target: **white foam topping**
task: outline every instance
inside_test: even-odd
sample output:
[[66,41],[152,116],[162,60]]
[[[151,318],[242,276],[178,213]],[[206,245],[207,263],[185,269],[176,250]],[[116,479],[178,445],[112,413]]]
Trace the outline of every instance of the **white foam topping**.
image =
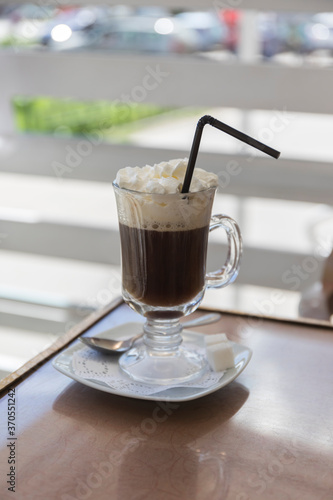
[[[187,158],[183,159],[176,159],[161,163],[151,166],[147,165],[144,167],[127,167],[119,170],[116,177],[116,182],[119,187],[140,192],[162,194],[171,194],[181,192],[183,182],[188,162]],[[212,187],[218,186],[218,178],[216,174],[208,172],[199,168],[195,168],[190,187],[190,192],[197,192]]]
[[175,231],[199,228],[208,225],[215,191],[209,189],[217,186],[218,182],[217,176],[196,167],[191,183],[190,192],[186,195],[181,194],[182,184],[187,166],[188,159],[178,159],[150,166],[140,167],[127,167],[119,170],[116,179],[116,184],[121,188],[132,190],[127,192],[116,191],[119,218],[120,222],[128,226],[158,231]]

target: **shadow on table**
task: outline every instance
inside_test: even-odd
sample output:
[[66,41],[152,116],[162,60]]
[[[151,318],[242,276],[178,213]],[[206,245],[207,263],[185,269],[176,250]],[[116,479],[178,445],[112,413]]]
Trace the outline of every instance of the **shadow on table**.
[[152,500],[158,498],[206,499],[215,500],[224,498],[227,493],[229,481],[226,449],[230,449],[230,437],[229,426],[233,426],[232,419],[242,407],[249,395],[249,390],[237,382],[232,383],[216,392],[199,399],[180,403],[146,401],[122,397],[99,391],[74,382],[55,401],[53,410],[72,420],[73,429],[93,433],[103,449],[103,456],[98,469],[105,472],[105,487],[114,492],[113,497],[118,499],[133,498]]
[[[234,382],[216,392],[195,400],[178,403],[174,402],[150,401],[124,397],[110,394],[74,382],[58,396],[54,403],[53,408],[56,412],[69,416],[73,419],[83,423],[85,422],[91,425],[98,422],[100,427],[104,424],[108,427],[111,421],[113,430],[122,431],[123,427],[140,426],[143,434],[152,434],[160,424],[170,421],[169,425],[183,425],[187,428],[192,427],[200,434],[207,431],[216,424],[220,425],[233,417],[241,408],[249,396],[249,390],[238,382]],[[148,424],[142,425],[143,420],[148,420],[151,424],[151,430]],[[205,421],[204,429],[200,424]]]

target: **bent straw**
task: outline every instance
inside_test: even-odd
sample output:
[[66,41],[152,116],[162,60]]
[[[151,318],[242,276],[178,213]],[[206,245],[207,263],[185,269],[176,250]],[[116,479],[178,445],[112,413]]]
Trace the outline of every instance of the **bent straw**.
[[182,191],[182,193],[188,193],[190,186],[198,153],[204,125],[208,124],[222,131],[255,148],[277,159],[280,155],[280,152],[235,129],[209,115],[205,115],[199,119],[196,129],[190,153],[187,169],[185,175]]

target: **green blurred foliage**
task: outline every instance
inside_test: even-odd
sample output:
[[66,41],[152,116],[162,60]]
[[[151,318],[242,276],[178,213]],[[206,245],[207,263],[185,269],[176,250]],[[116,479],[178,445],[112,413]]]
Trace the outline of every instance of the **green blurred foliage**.
[[29,98],[20,96],[13,99],[13,104],[17,129],[23,132],[29,132],[70,135],[79,135],[93,133],[102,130],[108,130],[118,126],[131,123],[146,118],[155,116],[170,110],[169,108],[163,108],[151,104],[114,102],[106,101],[82,102],[75,101],[68,99],[57,99],[45,97]]

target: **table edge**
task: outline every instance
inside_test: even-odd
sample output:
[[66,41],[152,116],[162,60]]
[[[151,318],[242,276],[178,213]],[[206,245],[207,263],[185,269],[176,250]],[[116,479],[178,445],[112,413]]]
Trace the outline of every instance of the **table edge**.
[[103,308],[94,312],[88,316],[82,321],[76,325],[63,335],[56,340],[53,344],[28,361],[19,368],[0,381],[0,399],[3,395],[3,392],[9,387],[11,388],[15,385],[20,382],[32,372],[36,370],[40,367],[53,356],[104,317],[117,307],[123,303],[122,297],[118,297],[109,304]]
[[223,309],[222,307],[210,306],[205,304],[201,307],[200,305],[200,310],[205,310],[215,312],[219,312],[228,315],[234,316],[238,316],[245,319],[250,318],[266,321],[271,321],[280,323],[289,324],[296,326],[316,327],[326,329],[333,333],[333,325],[327,321],[317,319],[305,318],[291,318],[274,316],[257,314],[249,312],[229,309]]

